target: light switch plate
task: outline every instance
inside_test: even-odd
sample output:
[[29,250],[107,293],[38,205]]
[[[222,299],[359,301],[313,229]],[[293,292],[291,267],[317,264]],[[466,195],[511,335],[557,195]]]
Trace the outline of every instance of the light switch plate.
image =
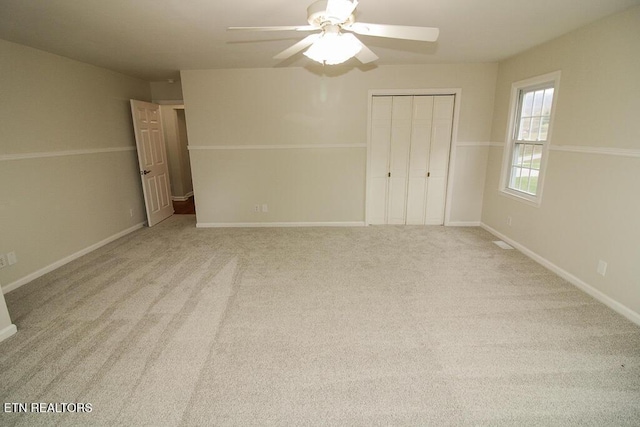
[[7,257],[8,263],[9,265],[13,265],[17,263],[17,257],[14,251],[7,253]]
[[604,261],[603,260],[599,260],[598,264],[597,271],[600,275],[605,276],[607,267],[608,264]]

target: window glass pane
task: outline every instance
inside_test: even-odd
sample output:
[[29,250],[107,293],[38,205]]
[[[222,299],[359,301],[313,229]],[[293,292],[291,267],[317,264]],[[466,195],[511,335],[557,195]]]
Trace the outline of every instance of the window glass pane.
[[534,146],[532,164],[532,168],[539,170],[540,168],[541,161],[542,155],[542,147],[543,146],[538,145]]
[[521,168],[518,168],[516,176],[514,181],[513,188],[517,190],[520,190],[520,184],[522,179],[523,171]]
[[516,177],[512,188],[516,190],[521,191],[520,185],[521,185],[522,176],[521,174],[517,176]]
[[529,177],[528,188],[525,190],[529,193],[535,195],[537,191],[537,187],[539,175],[539,171],[535,170],[530,170],[530,175]]
[[521,117],[524,117],[531,116],[532,112],[533,104],[533,92],[527,92],[526,94],[525,92],[523,99],[522,112]]
[[526,175],[525,170],[521,170],[521,175],[516,178],[515,187],[515,189],[519,191],[523,191],[522,189],[523,185],[525,185],[527,179],[528,179]]
[[510,183],[509,187],[511,188],[518,189],[517,184],[520,178],[521,173],[522,169],[517,167],[513,167],[512,170],[511,176]]
[[539,139],[540,122],[540,118],[539,117],[535,117],[531,119],[531,126],[528,140],[533,141],[538,141]]
[[516,166],[522,166],[523,160],[523,145],[521,144],[516,144],[514,148],[514,152],[513,165]]
[[533,152],[533,146],[528,144],[525,144],[523,148],[523,153],[522,158],[523,156],[522,162],[522,166],[525,167],[530,168],[531,166],[531,160]]
[[545,90],[545,92],[542,111],[542,115],[546,116],[550,116],[551,112],[552,100],[553,100],[554,88],[550,88]]
[[514,146],[514,154],[509,183],[509,188],[529,194],[535,195],[537,190],[542,153],[543,146],[539,144],[532,144],[516,143]]
[[549,117],[542,117],[540,125],[539,136],[539,141],[545,141],[547,140],[548,130],[550,119]]
[[521,141],[528,140],[529,140],[531,122],[531,118],[525,118],[521,120],[517,139]]
[[531,154],[529,158],[528,157],[529,167],[532,168],[533,162],[534,150],[536,146],[537,145],[531,145],[530,148],[530,154]]
[[532,115],[537,116],[541,115],[542,111],[542,107],[544,94],[544,90],[537,90],[539,91],[535,91],[534,96],[533,107],[533,111]]
[[531,170],[529,169],[525,170],[523,170],[523,178],[521,182],[521,190],[526,192],[527,190],[528,192],[528,182],[529,184]]

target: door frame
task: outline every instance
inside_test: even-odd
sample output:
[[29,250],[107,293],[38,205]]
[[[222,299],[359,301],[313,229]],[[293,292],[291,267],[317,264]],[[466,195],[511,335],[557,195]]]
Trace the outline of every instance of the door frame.
[[[180,138],[179,136],[177,110],[187,111],[185,109],[184,103],[174,103],[173,101],[170,103],[159,103],[161,111],[165,108],[172,110],[171,117],[175,132],[173,136],[178,145],[180,149]],[[172,191],[172,201],[185,201],[194,196],[193,185],[193,179],[191,176],[191,186],[192,190],[183,196],[175,196]],[[172,161],[180,160],[169,154],[169,146],[170,142],[165,137],[165,144],[167,147],[167,156],[169,160],[169,164],[171,165]],[[187,160],[191,165],[191,161],[188,149],[189,147],[187,139]],[[164,128],[165,123],[163,123],[163,130],[168,134],[167,129]],[[180,175],[180,179],[184,181],[184,177]],[[171,174],[169,175],[173,177],[175,175]],[[170,171],[171,173],[171,166]]]
[[366,156],[366,175],[365,198],[365,224],[370,225],[369,220],[370,216],[369,212],[370,188],[371,152],[371,128],[372,104],[374,96],[389,96],[452,95],[454,96],[454,106],[450,153],[449,154],[449,162],[447,170],[447,178],[445,202],[445,208],[444,225],[448,226],[450,222],[451,204],[453,177],[456,154],[459,116],[462,92],[462,88],[432,88],[430,89],[372,89],[368,91],[367,133]]

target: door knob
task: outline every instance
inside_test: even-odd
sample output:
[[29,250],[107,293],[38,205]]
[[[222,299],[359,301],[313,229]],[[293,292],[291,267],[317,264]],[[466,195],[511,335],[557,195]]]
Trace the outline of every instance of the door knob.
[[141,171],[142,176],[143,175],[145,175],[152,172],[149,170],[143,170],[145,171]]

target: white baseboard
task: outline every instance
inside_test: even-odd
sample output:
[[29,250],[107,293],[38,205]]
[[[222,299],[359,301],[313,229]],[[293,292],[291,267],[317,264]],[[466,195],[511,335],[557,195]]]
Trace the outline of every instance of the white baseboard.
[[570,283],[625,317],[636,324],[640,326],[640,314],[636,312],[593,287],[569,272],[554,264],[550,261],[508,237],[489,226],[481,222],[481,227],[509,244],[524,254],[548,269],[552,271]]
[[192,197],[194,193],[193,192],[189,192],[184,196],[173,196],[171,197],[172,201],[186,201],[191,197]]
[[196,225],[197,228],[229,228],[240,227],[244,228],[263,227],[354,227],[365,226],[364,221],[356,221],[352,222],[269,222],[247,223],[242,222],[234,223],[206,223],[198,222]]
[[445,224],[445,226],[466,227],[476,227],[481,226],[481,225],[480,221],[450,221]]
[[15,334],[17,331],[17,327],[13,324],[12,324],[7,327],[1,330],[0,331],[0,342],[1,342]]
[[122,237],[143,227],[147,223],[143,222],[135,225],[81,250],[72,254],[49,265],[25,276],[7,285],[2,287],[3,295],[22,286],[72,261]]

